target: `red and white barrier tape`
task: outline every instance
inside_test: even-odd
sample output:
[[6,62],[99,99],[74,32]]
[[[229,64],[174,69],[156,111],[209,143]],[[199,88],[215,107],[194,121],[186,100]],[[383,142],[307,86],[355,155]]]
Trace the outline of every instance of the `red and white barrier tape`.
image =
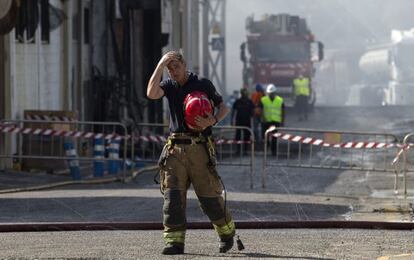
[[116,134],[108,134],[88,132],[78,131],[55,130],[51,129],[29,128],[21,128],[14,125],[0,125],[0,131],[3,133],[14,133],[12,134],[21,133],[27,135],[31,135],[54,136],[68,137],[83,138],[95,138],[100,139],[98,138],[111,139],[120,140],[124,137]]
[[[27,135],[48,136],[67,137],[84,138],[88,139],[93,138],[99,139],[102,138],[108,140],[114,139],[117,140],[125,139],[125,137],[117,134],[108,134],[88,132],[78,131],[70,131],[60,130],[33,128],[24,128],[16,127],[15,124],[0,124],[0,132],[5,133],[10,133],[14,134],[21,133]],[[143,135],[134,137],[135,142],[140,140],[145,142],[164,143],[167,141],[167,137],[160,135]],[[227,144],[236,144],[251,143],[250,141],[234,140],[219,139],[215,141],[218,145]],[[129,134],[126,139],[132,138]]]
[[134,140],[137,141],[141,140],[145,142],[166,143],[167,139],[165,136],[159,135],[144,135],[142,136],[138,136],[134,137]]
[[376,142],[349,142],[334,144],[328,143],[321,139],[301,136],[297,135],[293,135],[284,133],[275,133],[271,136],[278,138],[288,141],[297,142],[318,146],[329,147],[339,148],[352,149],[350,148],[357,149],[381,149],[381,148],[385,149],[395,147],[399,148],[406,149],[414,145],[414,144],[404,144],[406,145],[392,143]]

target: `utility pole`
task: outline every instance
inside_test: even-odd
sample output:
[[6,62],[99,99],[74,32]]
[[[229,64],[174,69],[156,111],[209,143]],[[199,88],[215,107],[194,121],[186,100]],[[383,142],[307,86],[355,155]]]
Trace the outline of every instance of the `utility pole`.
[[173,0],[171,1],[172,9],[172,15],[171,13],[172,18],[171,39],[171,48],[175,50],[181,49],[182,45],[182,37],[181,39],[182,32],[181,23],[180,0]]
[[192,55],[191,53],[193,65],[192,69],[196,74],[200,74],[200,46],[199,48],[200,42],[200,28],[199,24],[200,18],[200,12],[199,3],[197,2],[191,6],[191,14],[192,20],[191,18],[192,30],[192,37],[191,41],[192,47]]
[[225,56],[226,52],[225,35],[225,10],[226,0],[202,0],[202,14],[203,20],[202,27],[203,71],[204,77],[210,79],[225,99],[228,94],[226,90],[226,60]]
[[183,2],[183,16],[182,20],[184,25],[182,29],[183,30],[182,37],[182,45],[184,53],[187,63],[187,68],[192,71],[198,74],[199,72],[199,56],[200,52],[199,43],[199,9],[199,3],[193,1],[187,0]]

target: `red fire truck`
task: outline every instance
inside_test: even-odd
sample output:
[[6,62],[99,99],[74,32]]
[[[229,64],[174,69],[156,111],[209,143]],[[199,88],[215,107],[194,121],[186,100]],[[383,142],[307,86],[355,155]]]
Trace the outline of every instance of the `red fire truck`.
[[[315,39],[308,27],[305,19],[299,17],[286,14],[278,14],[276,15],[266,15],[263,19],[255,21],[253,16],[247,18],[246,23],[247,37],[247,41],[241,44],[241,59],[243,63],[243,82],[245,86],[251,86],[257,83],[265,85],[272,83],[277,86],[278,92],[277,94],[285,98],[287,105],[292,105],[294,100],[293,80],[301,73],[312,81],[315,71],[313,66],[314,62],[319,61],[323,59],[323,44]],[[311,93],[310,103],[314,105],[315,99],[315,92]],[[248,51],[249,56],[246,55],[246,46]]]

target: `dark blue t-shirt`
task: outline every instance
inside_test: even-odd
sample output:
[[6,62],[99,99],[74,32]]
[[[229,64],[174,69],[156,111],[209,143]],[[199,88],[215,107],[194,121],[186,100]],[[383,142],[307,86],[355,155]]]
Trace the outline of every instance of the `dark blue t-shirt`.
[[233,113],[236,112],[236,123],[237,125],[250,126],[250,122],[252,115],[253,117],[254,106],[253,102],[248,98],[246,97],[242,97],[238,99],[237,99],[233,105],[232,110],[232,119],[233,117]]
[[[184,119],[184,99],[186,95],[194,91],[200,91],[204,92],[213,103],[214,106],[217,107],[223,102],[222,96],[216,91],[216,89],[210,80],[203,78],[198,78],[196,74],[192,73],[189,73],[189,77],[186,83],[181,87],[177,82],[170,79],[170,78],[160,83],[160,86],[163,90],[165,96],[168,100],[170,116],[170,123],[169,127],[171,133],[191,133],[191,130],[187,126]],[[210,126],[201,133],[206,136],[211,135],[212,131]]]

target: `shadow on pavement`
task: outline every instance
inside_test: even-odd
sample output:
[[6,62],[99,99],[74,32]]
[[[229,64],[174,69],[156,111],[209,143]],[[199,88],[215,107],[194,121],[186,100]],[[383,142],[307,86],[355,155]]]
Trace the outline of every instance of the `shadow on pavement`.
[[254,258],[263,259],[263,258],[284,259],[296,259],[317,260],[335,260],[332,258],[328,258],[310,257],[302,256],[298,257],[292,256],[284,256],[271,254],[259,253],[251,252],[253,253],[245,252],[241,252],[237,253],[217,254],[212,255],[208,254],[192,253],[185,253],[186,256],[190,256],[209,257],[214,257],[221,258],[219,257],[228,258],[239,258],[243,257]]
[[[162,211],[163,201],[161,195],[152,198],[138,197],[94,197],[91,193],[90,197],[52,197],[52,194],[44,194],[49,198],[1,198],[0,201],[0,222],[4,223],[11,222],[19,223],[26,222],[81,222],[88,221],[151,222],[162,222]],[[337,205],[329,205],[306,203],[275,202],[243,201],[231,200],[227,205],[236,221],[270,221],[293,220],[321,220],[344,219],[344,215],[350,211],[349,206]],[[199,207],[197,199],[188,199],[187,204],[187,216],[188,222],[208,221],[207,217],[203,214]]]

